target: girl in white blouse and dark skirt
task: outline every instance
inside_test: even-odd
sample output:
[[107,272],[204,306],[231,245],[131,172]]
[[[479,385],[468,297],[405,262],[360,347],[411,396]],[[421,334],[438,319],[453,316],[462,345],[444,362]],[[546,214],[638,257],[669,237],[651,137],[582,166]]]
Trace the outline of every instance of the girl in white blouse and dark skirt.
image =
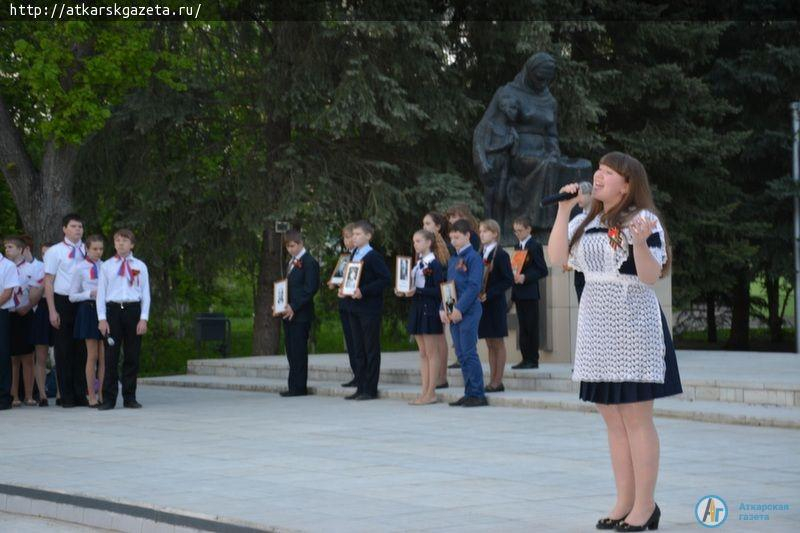
[[[586,283],[579,308],[573,381],[580,381],[580,399],[595,403],[607,426],[609,446],[618,499],[606,517],[599,520],[595,527],[620,531],[641,531],[658,527],[661,512],[654,500],[659,458],[659,440],[653,421],[653,399],[682,393],[673,343],[664,317],[652,286],[668,272],[671,260],[667,234],[655,210],[646,171],[639,161],[627,154],[612,152],[602,157],[594,177],[593,202],[588,212],[569,220],[569,215],[578,198],[560,202],[557,216],[549,241],[548,252],[552,264],[567,264],[585,275]],[[578,193],[578,183],[562,187],[561,192]]]

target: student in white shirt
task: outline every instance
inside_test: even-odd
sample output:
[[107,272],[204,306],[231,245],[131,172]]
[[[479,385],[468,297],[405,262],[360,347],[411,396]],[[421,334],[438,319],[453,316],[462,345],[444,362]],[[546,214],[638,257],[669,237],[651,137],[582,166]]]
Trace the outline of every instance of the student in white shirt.
[[48,306],[50,322],[54,330],[54,340],[56,369],[61,397],[61,406],[65,408],[87,405],[85,375],[85,351],[82,343],[75,340],[73,335],[76,305],[68,300],[74,267],[85,259],[85,248],[81,240],[83,236],[83,221],[78,214],[68,214],[62,220],[62,230],[65,236],[64,240],[52,246],[47,252],[44,258],[45,270],[45,295]]
[[0,255],[0,410],[6,410],[12,408],[11,385],[10,329],[9,320],[9,309],[13,307],[12,293],[20,284],[16,267],[13,262]]
[[95,234],[89,236],[86,240],[87,255],[84,261],[77,266],[73,274],[69,297],[70,301],[78,304],[74,330],[74,337],[85,342],[87,354],[87,359],[85,371],[89,400],[89,407],[97,407],[102,401],[102,383],[105,369],[104,358],[104,347],[98,325],[97,311],[95,303],[104,246],[103,237]]
[[149,277],[147,268],[144,262],[134,257],[132,253],[135,243],[135,237],[132,231],[127,229],[120,229],[114,235],[115,256],[104,262],[101,268],[97,292],[97,311],[100,333],[108,339],[105,349],[105,376],[103,382],[103,402],[97,409],[105,410],[114,409],[119,389],[118,368],[119,351],[124,348],[124,357],[122,373],[122,384],[123,406],[127,408],[139,408],[143,406],[136,400],[136,383],[138,374],[142,334],[146,334],[150,303]]
[[10,349],[12,368],[12,378],[11,391],[13,407],[20,407],[22,403],[19,398],[19,387],[20,365],[22,369],[25,399],[25,404],[33,407],[37,404],[33,399],[33,346],[30,341],[31,323],[32,315],[29,297],[31,271],[29,264],[25,261],[23,252],[25,247],[24,241],[19,236],[9,236],[4,239],[4,247],[6,259],[12,262],[17,270],[19,286],[13,290],[11,300],[13,304],[9,314],[10,338]]
[[[49,405],[46,392],[46,384],[47,364],[49,357],[49,349],[53,344],[52,337],[52,328],[49,321],[49,313],[47,303],[44,297],[44,263],[33,256],[32,251],[34,245],[31,237],[23,235],[26,246],[24,255],[30,266],[31,273],[29,298],[32,306],[31,342],[34,346],[34,372],[36,387],[38,391],[38,407],[45,407]],[[44,257],[49,245],[43,244],[41,248],[41,257]]]

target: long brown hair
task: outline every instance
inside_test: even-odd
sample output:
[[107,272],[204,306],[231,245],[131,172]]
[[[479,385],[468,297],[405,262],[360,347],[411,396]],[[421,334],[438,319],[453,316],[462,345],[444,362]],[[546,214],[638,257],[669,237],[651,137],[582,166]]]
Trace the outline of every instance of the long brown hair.
[[609,212],[604,213],[603,202],[593,199],[590,209],[586,217],[577,228],[569,244],[569,250],[573,247],[583,235],[585,228],[597,215],[601,213],[601,224],[607,227],[625,227],[640,211],[647,209],[658,217],[664,231],[664,244],[667,255],[667,262],[662,266],[661,278],[667,274],[671,265],[672,256],[669,238],[663,220],[654,204],[646,170],[640,161],[630,155],[616,151],[605,154],[600,160],[598,164],[607,166],[622,176],[629,185],[628,191],[617,204]]
[[[414,236],[420,235],[426,240],[431,243],[430,248],[430,252],[434,254],[436,258],[441,264],[447,264],[446,261],[442,263],[441,256],[441,249],[437,241],[437,234],[424,229],[420,229],[415,232]],[[448,255],[449,260],[449,254],[445,246],[444,253]]]
[[450,257],[450,253],[444,236],[448,234],[448,219],[442,214],[435,211],[431,211],[425,214],[431,218],[435,225],[439,226],[439,231],[434,234],[436,251],[434,252],[439,262],[443,265],[447,265]]
[[466,204],[462,203],[457,203],[448,208],[445,213],[448,219],[454,216],[467,220],[469,222],[472,232],[478,232],[478,221]]

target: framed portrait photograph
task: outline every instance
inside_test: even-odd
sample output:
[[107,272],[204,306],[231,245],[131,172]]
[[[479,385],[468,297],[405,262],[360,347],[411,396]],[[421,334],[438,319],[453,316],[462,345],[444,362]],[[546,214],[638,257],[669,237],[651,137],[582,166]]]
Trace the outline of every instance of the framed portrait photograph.
[[526,260],[528,251],[526,250],[516,250],[513,254],[511,259],[512,271],[515,276],[519,275],[522,270]]
[[348,262],[345,269],[342,287],[342,294],[350,296],[354,295],[356,290],[359,286],[361,274],[363,269],[363,263],[360,261],[356,262]]
[[412,258],[408,256],[397,256],[396,261],[395,290],[405,293],[410,292],[413,285],[411,273],[412,271]]
[[330,283],[337,286],[341,285],[344,279],[345,271],[347,265],[349,261],[350,255],[346,253],[342,253],[338,258],[329,280],[329,284]]
[[442,282],[440,285],[443,306],[447,315],[451,315],[457,302],[457,298],[455,282],[451,280],[452,281]]
[[288,308],[289,302],[288,298],[289,294],[288,279],[283,279],[278,281],[274,282],[273,299],[273,316],[279,316],[286,312]]

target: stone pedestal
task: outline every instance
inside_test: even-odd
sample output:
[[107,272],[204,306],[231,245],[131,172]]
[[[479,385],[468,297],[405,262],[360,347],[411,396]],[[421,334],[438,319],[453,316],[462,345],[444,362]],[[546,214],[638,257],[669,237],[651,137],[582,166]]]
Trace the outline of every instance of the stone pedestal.
[[[578,303],[574,285],[574,271],[564,272],[560,265],[555,267],[549,263],[546,245],[543,253],[549,269],[549,276],[540,281],[540,292],[542,296],[540,303],[540,361],[547,363],[571,363],[574,358],[578,310]],[[518,326],[516,310],[513,305],[508,314],[509,336],[506,340],[507,354],[507,364],[515,364],[521,361],[518,338]],[[671,331],[672,325],[672,301],[671,274],[657,282],[655,286],[656,293]],[[484,362],[487,358],[486,342],[479,341],[479,355]],[[509,253],[513,253],[513,248],[506,248]]]

